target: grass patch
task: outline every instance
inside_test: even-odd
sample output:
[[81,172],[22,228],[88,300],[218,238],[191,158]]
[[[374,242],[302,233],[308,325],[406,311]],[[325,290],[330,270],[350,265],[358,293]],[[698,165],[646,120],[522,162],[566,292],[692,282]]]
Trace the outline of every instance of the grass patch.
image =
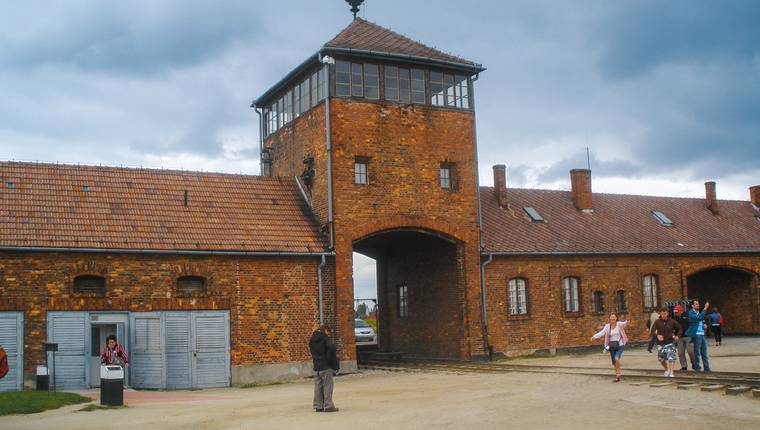
[[19,391],[17,392],[8,392],[0,393],[0,416],[15,414],[30,414],[52,409],[56,409],[65,406],[90,402],[93,400],[75,393],[60,392],[55,395],[50,395],[45,391]]

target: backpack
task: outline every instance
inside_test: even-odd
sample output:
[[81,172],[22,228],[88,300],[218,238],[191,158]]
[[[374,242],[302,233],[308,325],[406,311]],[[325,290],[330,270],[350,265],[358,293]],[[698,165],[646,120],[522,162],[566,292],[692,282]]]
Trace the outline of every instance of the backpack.
[[724,320],[722,314],[719,314],[718,321],[718,322],[720,325],[724,325]]
[[3,347],[1,345],[0,347],[0,379],[1,379],[6,376],[9,370],[7,355]]

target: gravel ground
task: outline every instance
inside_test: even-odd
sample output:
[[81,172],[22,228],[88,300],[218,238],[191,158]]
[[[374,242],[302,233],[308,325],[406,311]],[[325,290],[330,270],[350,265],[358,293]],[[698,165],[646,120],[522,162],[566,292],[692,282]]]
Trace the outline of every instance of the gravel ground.
[[81,405],[27,416],[0,417],[0,429],[110,429],[289,429],[328,428],[332,430],[349,429],[455,429],[488,428],[555,429],[636,429],[665,424],[687,425],[697,422],[701,428],[760,428],[760,400],[746,395],[737,397],[691,390],[677,390],[672,387],[654,388],[574,375],[552,375],[519,373],[487,374],[400,373],[369,372],[336,378],[335,400],[340,413],[316,413],[311,410],[312,383],[308,380],[287,384],[245,389],[234,388],[183,392],[150,393],[151,402],[137,402],[124,409],[77,412]]

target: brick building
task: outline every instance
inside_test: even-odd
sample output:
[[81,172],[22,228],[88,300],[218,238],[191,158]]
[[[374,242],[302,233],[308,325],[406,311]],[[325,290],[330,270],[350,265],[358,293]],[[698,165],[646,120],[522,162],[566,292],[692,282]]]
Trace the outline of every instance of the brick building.
[[64,388],[97,385],[97,354],[107,334],[116,334],[130,353],[129,381],[134,387],[160,388],[212,387],[309,375],[308,336],[320,320],[334,325],[345,369],[355,368],[352,252],[365,254],[377,260],[380,348],[419,356],[464,359],[583,345],[611,309],[625,310],[633,320],[642,320],[656,305],[688,297],[709,299],[725,310],[728,332],[760,333],[758,274],[760,270],[760,187],[751,188],[752,202],[716,200],[714,183],[707,183],[707,200],[592,194],[590,171],[571,171],[572,192],[506,189],[505,166],[494,166],[494,187],[478,187],[474,84],[484,68],[477,63],[433,49],[365,20],[357,19],[252,103],[260,119],[262,176],[0,162],[0,341],[10,352],[14,378],[0,381],[0,389],[18,388],[45,359],[44,342],[59,343],[56,361],[59,382]]

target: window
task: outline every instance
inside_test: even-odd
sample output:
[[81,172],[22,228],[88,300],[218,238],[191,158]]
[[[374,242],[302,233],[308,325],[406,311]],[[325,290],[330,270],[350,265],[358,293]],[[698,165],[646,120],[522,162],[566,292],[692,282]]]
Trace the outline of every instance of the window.
[[452,166],[448,164],[440,165],[439,173],[440,187],[446,189],[452,189]]
[[616,308],[617,312],[622,313],[627,312],[627,310],[626,295],[624,290],[618,290],[616,293]]
[[430,72],[430,78],[431,94],[430,103],[435,106],[445,106],[444,81],[443,74],[439,72]]
[[351,70],[350,72],[351,65],[349,62],[341,61],[336,61],[336,95],[344,97],[351,95]]
[[206,280],[204,277],[196,276],[183,276],[176,279],[177,292],[184,295],[191,295],[204,294],[206,291]]
[[309,109],[310,100],[309,85],[309,79],[307,78],[306,80],[299,84],[296,89],[296,117],[305,112]]
[[643,294],[644,298],[643,301],[645,309],[654,309],[658,307],[658,289],[657,276],[652,274],[648,274],[643,277]]
[[267,135],[274,133],[278,128],[278,103],[276,102],[271,105],[266,113],[266,118],[265,120],[267,124]]
[[524,211],[528,214],[532,221],[537,222],[546,222],[544,218],[532,207],[524,207]]
[[510,315],[527,315],[526,285],[525,279],[520,278],[510,279],[508,283],[509,305],[509,311]]
[[576,313],[580,312],[579,299],[579,279],[575,277],[567,277],[563,279],[563,303],[564,311],[570,313]]
[[312,107],[319,103],[320,100],[319,95],[320,86],[319,83],[319,72],[316,72],[311,75],[310,82],[310,107]]
[[425,82],[424,71],[419,69],[411,69],[411,99],[412,103],[425,103]]
[[397,286],[398,298],[398,317],[403,318],[408,317],[408,288],[406,284],[401,284]]
[[351,96],[357,97],[361,97],[365,94],[363,92],[363,88],[362,69],[363,69],[362,64],[356,63],[351,63]]
[[659,211],[652,211],[652,214],[656,220],[662,224],[664,226],[672,226],[673,222],[663,213]]
[[469,109],[469,101],[468,80],[467,76],[446,74],[438,72],[430,72],[431,98],[431,104],[435,106],[444,106]]
[[357,158],[355,161],[355,184],[359,184],[364,185],[368,184],[368,160],[364,158]]
[[74,278],[73,283],[73,293],[95,295],[101,297],[105,295],[105,278],[100,276],[90,275],[82,275]]
[[364,96],[369,99],[379,99],[379,69],[377,65],[373,64],[363,64],[364,78]]
[[282,125],[289,123],[293,118],[293,90],[288,91],[284,97],[283,110]]
[[410,73],[409,69],[394,67],[396,66],[385,66],[384,70],[385,76],[385,99],[405,103],[409,103],[410,99]]
[[604,293],[601,291],[595,291],[593,294],[593,312],[596,314],[602,314],[605,312],[604,303]]

